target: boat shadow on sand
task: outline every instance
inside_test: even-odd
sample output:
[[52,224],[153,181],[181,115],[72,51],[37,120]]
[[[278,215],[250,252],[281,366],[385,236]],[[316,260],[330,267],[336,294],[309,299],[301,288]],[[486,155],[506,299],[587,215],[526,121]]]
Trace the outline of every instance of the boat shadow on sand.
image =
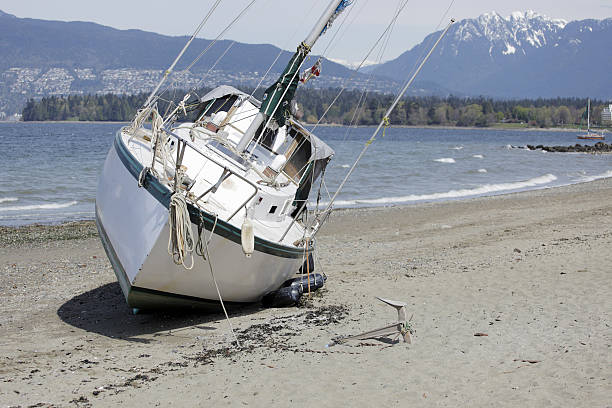
[[[118,282],[113,282],[80,294],[67,301],[57,310],[57,314],[62,321],[77,328],[109,337],[135,342],[146,343],[153,342],[153,338],[138,338],[145,335],[162,336],[168,331],[186,328],[201,330],[203,333],[219,329],[206,324],[225,318],[220,309],[193,309],[189,308],[175,309],[168,311],[146,311],[134,315],[126,303]],[[235,306],[228,312],[232,315],[252,314],[262,307],[257,304],[239,307]]]

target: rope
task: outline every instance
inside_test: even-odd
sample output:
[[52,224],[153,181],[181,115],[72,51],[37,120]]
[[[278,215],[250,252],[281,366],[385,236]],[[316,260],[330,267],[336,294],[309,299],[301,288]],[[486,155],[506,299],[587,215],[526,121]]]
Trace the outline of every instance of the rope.
[[146,178],[147,175],[151,169],[148,167],[143,167],[143,168],[140,173],[138,179],[138,187],[141,188],[145,186]]
[[[236,342],[236,346],[240,348],[240,344],[238,339],[235,333],[230,319],[227,311],[225,307],[219,287],[215,277],[212,264],[211,259],[209,252],[209,244],[212,239],[214,231],[217,225],[218,215],[215,214],[215,220],[209,239],[204,239],[205,257],[203,252],[199,253],[209,264],[210,271],[217,293],[220,302],[223,310],[231,332]],[[201,233],[204,228],[204,221],[200,213],[200,224],[198,228]],[[198,244],[200,244],[200,251],[201,249],[201,239],[199,239]]]
[[[193,254],[194,244],[193,234],[187,204],[184,196],[176,191],[171,198],[169,206],[169,227],[170,233],[168,243],[168,252],[172,257],[175,264],[182,265],[185,269],[190,270],[193,268],[194,264]],[[185,265],[185,255],[191,256],[191,266]]]
[[[206,254],[204,253],[204,249],[202,245],[202,236],[204,229],[204,219],[200,213],[200,222],[198,226],[198,241],[195,250],[197,255],[201,256],[206,260]],[[212,239],[214,231],[216,228],[219,215],[215,214],[215,221],[211,230],[211,233],[209,237],[205,242],[205,246],[208,247]]]
[[388,116],[384,116],[386,117],[383,117],[383,127],[384,125],[381,138],[382,136],[384,139],[386,130],[390,125],[390,121]]
[[[386,129],[390,126],[390,122],[388,117],[386,115],[382,120],[383,125],[382,136],[380,137],[384,138],[385,136]],[[365,142],[366,146],[368,146],[372,144],[374,142],[375,138],[376,137],[372,137],[372,138]]]

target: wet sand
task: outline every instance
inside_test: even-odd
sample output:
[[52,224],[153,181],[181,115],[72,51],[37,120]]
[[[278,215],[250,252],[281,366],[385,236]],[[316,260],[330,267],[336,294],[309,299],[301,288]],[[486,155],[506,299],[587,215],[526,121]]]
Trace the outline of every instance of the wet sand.
[[[612,391],[612,333],[610,318],[612,306],[612,178],[573,186],[470,200],[385,208],[336,211],[319,236],[320,270],[328,274],[327,286],[298,307],[267,310],[255,305],[230,313],[242,348],[232,347],[228,325],[221,314],[187,311],[131,315],[91,222],[0,229],[0,406],[108,406],[128,403],[134,406],[367,406],[571,406],[610,407]],[[374,295],[407,302],[414,335],[412,344],[373,340],[357,341],[325,348],[330,339],[379,327],[396,319],[395,311],[376,300]]]

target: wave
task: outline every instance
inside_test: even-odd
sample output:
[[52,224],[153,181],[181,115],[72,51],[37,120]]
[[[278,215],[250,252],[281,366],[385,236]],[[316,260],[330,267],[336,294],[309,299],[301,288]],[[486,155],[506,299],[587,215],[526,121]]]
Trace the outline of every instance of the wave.
[[77,204],[77,201],[72,201],[67,203],[60,203],[42,204],[34,205],[16,206],[0,208],[0,212],[9,211],[25,211],[29,210],[48,209],[57,209],[66,208]]
[[480,173],[487,173],[487,170],[483,168],[476,170]]
[[455,160],[452,158],[438,158],[440,159],[436,159],[433,161],[444,163],[455,163]]
[[351,166],[348,164],[344,164],[339,167],[343,168],[348,168]]
[[588,176],[584,176],[579,179],[580,182],[587,182],[594,181],[599,179],[608,178],[612,177],[612,170],[609,170],[604,173],[598,175]]
[[456,146],[451,148],[453,150],[461,150],[465,147],[463,146]]
[[481,159],[485,157],[484,156],[480,154],[476,154],[471,157],[476,158],[477,158]]
[[394,197],[385,197],[373,199],[339,200],[334,203],[338,206],[353,206],[361,204],[374,205],[397,204],[418,201],[458,198],[505,191],[515,190],[543,185],[557,180],[556,176],[552,174],[547,174],[542,176],[537,177],[527,180],[515,182],[494,184],[487,184],[471,189],[452,190],[447,192],[418,195],[413,195]]
[[14,202],[18,201],[18,198],[14,197],[7,197],[3,198],[0,198],[0,203],[10,202]]

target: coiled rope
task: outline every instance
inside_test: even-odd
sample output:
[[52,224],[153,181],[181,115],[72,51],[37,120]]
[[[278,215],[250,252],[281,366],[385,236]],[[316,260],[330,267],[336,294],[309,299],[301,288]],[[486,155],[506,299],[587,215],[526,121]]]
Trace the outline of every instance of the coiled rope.
[[[168,243],[168,252],[172,257],[175,264],[182,265],[186,270],[191,270],[194,265],[193,253],[195,241],[194,241],[192,228],[187,205],[185,198],[181,193],[177,192],[172,195],[169,206],[169,227],[170,231]],[[186,256],[191,258],[191,262],[189,266],[185,264]]]

